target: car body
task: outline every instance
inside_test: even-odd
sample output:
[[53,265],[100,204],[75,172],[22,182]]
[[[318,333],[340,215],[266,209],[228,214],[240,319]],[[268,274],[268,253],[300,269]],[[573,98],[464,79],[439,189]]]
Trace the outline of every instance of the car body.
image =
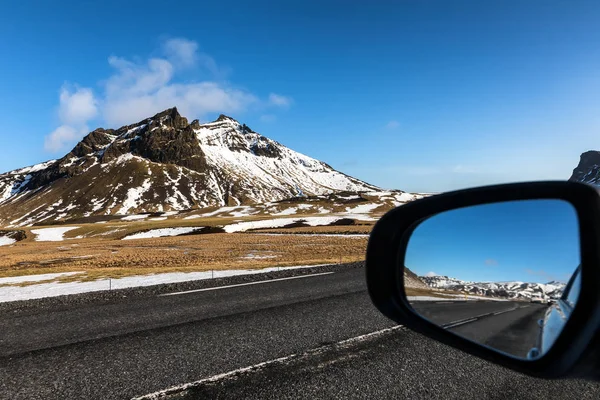
[[545,354],[552,346],[558,336],[561,332],[566,322],[570,317],[579,294],[581,283],[580,267],[578,267],[572,276],[565,288],[562,295],[559,300],[549,299],[554,302],[547,310],[543,319],[539,320],[540,332],[538,340],[538,346],[530,351],[528,358],[533,358],[537,356]]

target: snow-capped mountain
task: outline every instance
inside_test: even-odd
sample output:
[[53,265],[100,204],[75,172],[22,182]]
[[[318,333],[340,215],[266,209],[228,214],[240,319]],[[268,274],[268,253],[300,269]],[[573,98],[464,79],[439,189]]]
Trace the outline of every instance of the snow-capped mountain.
[[473,294],[496,297],[504,297],[516,299],[530,299],[534,293],[543,294],[550,298],[556,299],[560,297],[565,287],[564,283],[553,281],[545,284],[539,283],[531,283],[515,281],[509,282],[474,282],[464,281],[446,276],[437,276],[419,276],[420,279],[432,288],[465,292]]
[[579,163],[573,172],[569,180],[579,182],[600,186],[600,151],[588,151],[581,154]]
[[132,125],[125,126],[115,130],[99,128],[90,133],[64,157],[37,165],[0,174],[0,226],[21,226],[89,216],[184,210],[214,206],[233,206],[269,202],[302,196],[324,195],[339,192],[363,192],[381,189],[337,171],[327,164],[294,151],[260,134],[231,118],[223,115],[213,122],[201,124],[196,119],[190,123],[173,108]]

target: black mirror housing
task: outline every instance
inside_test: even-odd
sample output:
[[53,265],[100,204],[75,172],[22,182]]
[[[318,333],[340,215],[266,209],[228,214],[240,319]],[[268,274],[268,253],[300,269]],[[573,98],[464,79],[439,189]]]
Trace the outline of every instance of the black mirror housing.
[[[559,181],[497,185],[450,192],[414,201],[389,211],[376,224],[369,238],[366,259],[366,274],[368,291],[373,302],[380,312],[396,322],[436,340],[502,366],[536,377],[553,378],[568,376],[588,377],[597,379],[599,334],[600,322],[600,195],[594,187],[580,183]],[[476,343],[447,331],[417,314],[408,303],[404,287],[404,260],[409,239],[416,226],[422,221],[439,213],[465,207],[501,202],[534,199],[558,199],[570,203],[576,211],[579,225],[581,264],[581,289],[578,302],[560,334],[551,349],[541,357],[531,360],[521,359]]]

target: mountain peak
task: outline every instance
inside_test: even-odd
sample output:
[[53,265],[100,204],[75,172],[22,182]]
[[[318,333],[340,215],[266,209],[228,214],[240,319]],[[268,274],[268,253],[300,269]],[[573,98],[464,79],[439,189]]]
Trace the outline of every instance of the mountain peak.
[[155,120],[159,120],[166,117],[174,119],[180,117],[182,117],[181,116],[178,111],[177,107],[172,107],[158,113],[153,117],[151,119]]
[[323,162],[296,152],[254,131],[222,113],[215,122],[201,124],[195,119],[190,125],[174,106],[140,122],[115,129],[97,129],[90,133],[68,153],[57,161],[0,175],[0,224],[29,225],[42,221],[47,222],[62,220],[67,215],[72,218],[140,212],[158,212],[215,206],[245,205],[277,201],[295,197],[300,193],[308,195],[324,195],[342,191],[361,192],[379,189],[335,170]]
[[220,114],[219,116],[214,122],[228,121],[239,122],[235,120],[235,119],[224,114]]

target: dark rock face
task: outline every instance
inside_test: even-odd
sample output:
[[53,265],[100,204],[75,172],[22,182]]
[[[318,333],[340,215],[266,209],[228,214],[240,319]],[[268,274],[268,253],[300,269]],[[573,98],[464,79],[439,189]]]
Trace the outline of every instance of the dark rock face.
[[180,131],[174,130],[159,130],[144,135],[138,140],[131,142],[131,153],[148,159],[155,162],[180,165],[200,172],[205,165],[203,153],[193,131],[189,126]]
[[579,163],[575,169],[574,169],[569,181],[581,182],[596,185],[600,185],[600,151],[588,151],[581,154]]
[[198,119],[196,119],[191,122],[190,127],[193,129],[198,129],[200,128],[200,124]]
[[270,144],[267,138],[261,136],[249,149],[256,155],[260,156],[264,156],[272,158],[281,158],[281,151],[276,147]]
[[220,122],[228,120],[232,120],[234,119],[230,117],[223,114],[220,114],[218,118],[214,121],[216,122]]
[[[88,155],[88,154],[97,152],[101,150],[111,143],[114,130],[106,130],[99,128],[94,131],[88,134],[82,141],[77,144],[69,154],[75,157],[82,157]],[[70,158],[67,154],[67,159]]]
[[26,237],[26,232],[22,230],[0,230],[0,237],[8,237],[15,240],[16,241],[20,241],[25,239]]
[[27,189],[36,189],[42,187],[51,183],[59,179],[68,175],[68,171],[63,168],[61,168],[58,162],[53,165],[45,170],[36,173],[31,175],[31,178],[25,187]]
[[157,114],[153,117],[132,125],[125,126],[115,132],[119,137],[106,148],[101,157],[103,164],[128,153],[147,159],[153,162],[178,165],[200,172],[206,165],[203,152],[193,130],[195,126],[199,126],[198,120],[194,120],[190,126],[185,118],[180,116],[175,107]]

